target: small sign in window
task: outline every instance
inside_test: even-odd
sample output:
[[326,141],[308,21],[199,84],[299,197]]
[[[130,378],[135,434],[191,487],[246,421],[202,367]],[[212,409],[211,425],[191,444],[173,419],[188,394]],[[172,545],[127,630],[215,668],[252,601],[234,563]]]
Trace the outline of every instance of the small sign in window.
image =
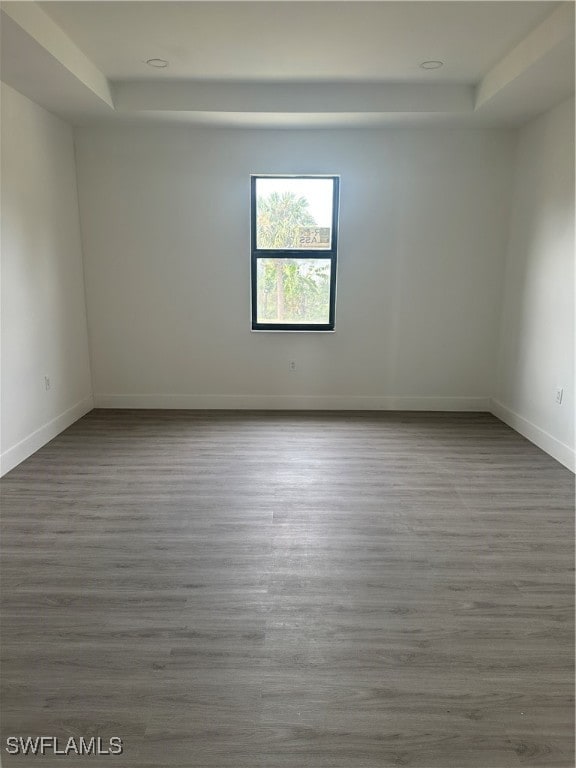
[[299,227],[297,237],[297,247],[304,249],[330,249],[331,245],[331,231],[329,227]]

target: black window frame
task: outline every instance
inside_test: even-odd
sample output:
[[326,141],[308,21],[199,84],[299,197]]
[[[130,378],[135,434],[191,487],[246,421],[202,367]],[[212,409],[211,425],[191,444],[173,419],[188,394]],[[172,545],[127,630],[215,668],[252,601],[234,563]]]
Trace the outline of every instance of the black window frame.
[[[336,282],[338,235],[340,175],[330,174],[251,174],[251,305],[252,331],[315,331],[324,332],[334,331],[335,327]],[[257,210],[256,187],[257,179],[330,179],[333,183],[333,191],[331,249],[258,249],[257,244],[257,233],[256,228]],[[329,323],[259,323],[257,313],[258,304],[257,289],[257,266],[259,258],[298,259],[323,259],[330,260],[331,265],[330,280]]]

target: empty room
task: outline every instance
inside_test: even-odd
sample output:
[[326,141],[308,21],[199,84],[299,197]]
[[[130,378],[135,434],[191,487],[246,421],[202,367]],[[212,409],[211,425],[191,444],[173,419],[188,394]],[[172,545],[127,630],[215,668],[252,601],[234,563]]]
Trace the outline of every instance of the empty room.
[[574,264],[574,4],[569,2],[191,1],[70,2],[1,2],[1,604],[0,764],[6,768],[114,768],[574,768]]

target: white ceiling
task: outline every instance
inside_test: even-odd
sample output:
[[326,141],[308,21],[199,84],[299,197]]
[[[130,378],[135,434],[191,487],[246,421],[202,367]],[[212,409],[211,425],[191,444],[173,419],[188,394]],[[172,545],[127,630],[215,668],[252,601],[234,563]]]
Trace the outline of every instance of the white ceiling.
[[[546,2],[126,2],[49,2],[40,4],[106,76],[114,80],[154,77],[229,80],[431,81],[474,83],[558,5]],[[417,66],[421,61],[440,58],[446,63],[443,69],[425,72]],[[144,62],[153,57],[168,59],[170,68],[155,73]]]
[[[359,0],[226,2],[151,2],[105,2],[1,2],[2,80],[52,111],[76,123],[98,120],[150,121],[169,120],[218,125],[272,127],[337,127],[442,121],[473,124],[518,124],[574,93],[574,2],[505,1],[396,2]],[[417,65],[432,58],[444,61],[442,69],[425,71]],[[157,71],[144,63],[149,58],[167,59],[170,67]]]

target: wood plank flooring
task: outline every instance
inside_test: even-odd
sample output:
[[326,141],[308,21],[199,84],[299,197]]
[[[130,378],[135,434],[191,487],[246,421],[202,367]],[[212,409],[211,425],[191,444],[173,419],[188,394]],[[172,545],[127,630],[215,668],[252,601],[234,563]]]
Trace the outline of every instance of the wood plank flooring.
[[2,480],[2,735],[119,736],[125,753],[117,757],[9,757],[2,744],[3,767],[49,766],[151,768],[385,768],[402,765],[429,768],[507,768],[511,766],[573,767],[574,581],[574,479],[570,472],[488,414],[95,411],[87,415]]

